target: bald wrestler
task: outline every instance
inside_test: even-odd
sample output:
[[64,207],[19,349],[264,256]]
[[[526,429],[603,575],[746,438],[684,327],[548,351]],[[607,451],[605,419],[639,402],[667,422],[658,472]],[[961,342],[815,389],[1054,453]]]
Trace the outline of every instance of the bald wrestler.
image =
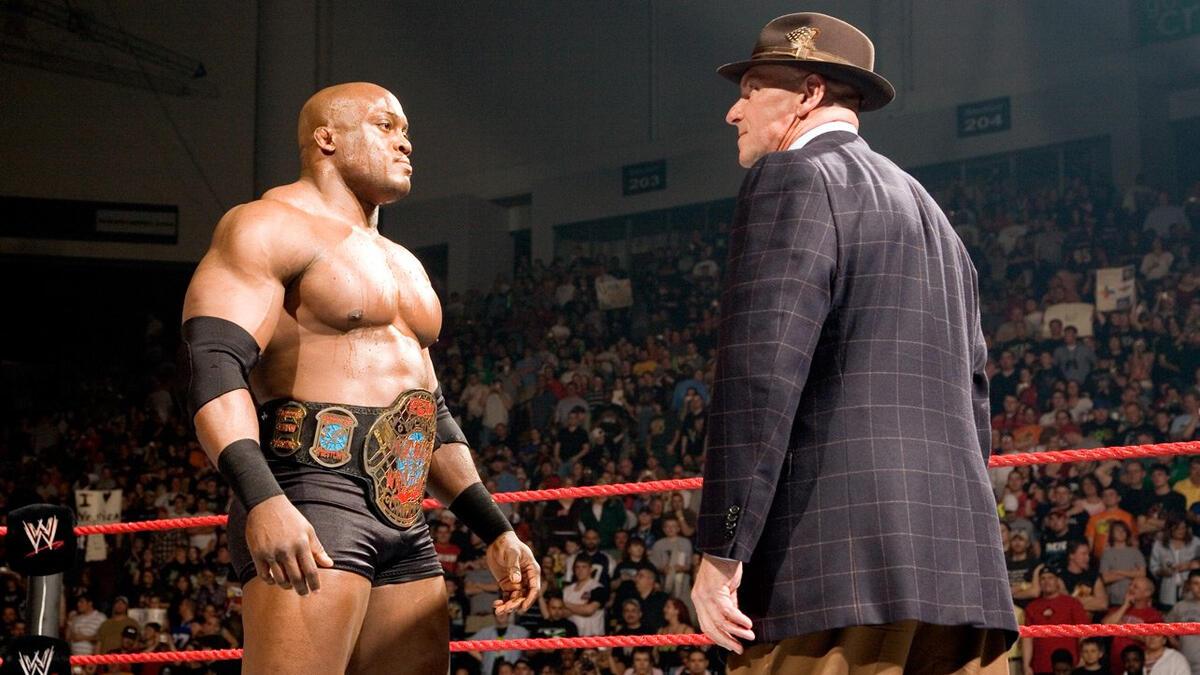
[[262,199],[235,207],[220,222],[185,296],[183,334],[190,378],[187,397],[199,440],[237,495],[230,508],[230,548],[244,587],[245,652],[243,664],[246,673],[446,673],[448,666],[448,614],[442,574],[420,504],[427,489],[488,543],[487,561],[501,588],[496,614],[524,611],[537,599],[539,567],[481,484],[464,437],[445,408],[428,351],[441,327],[441,307],[422,266],[408,250],[382,236],[377,229],[379,207],[409,194],[412,171],[408,121],[395,95],[376,85],[355,82],[321,90],[306,103],[299,117],[300,180],[265,192]]

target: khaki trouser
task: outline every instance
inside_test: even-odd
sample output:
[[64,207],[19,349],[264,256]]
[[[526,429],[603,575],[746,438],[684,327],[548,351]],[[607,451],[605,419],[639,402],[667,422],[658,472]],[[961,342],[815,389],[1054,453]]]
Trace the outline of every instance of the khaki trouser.
[[945,675],[953,674],[1008,675],[1009,667],[1004,632],[965,626],[942,626],[908,620],[889,624],[851,627],[803,635],[778,642],[755,645],[740,655],[730,654],[727,672],[731,675]]

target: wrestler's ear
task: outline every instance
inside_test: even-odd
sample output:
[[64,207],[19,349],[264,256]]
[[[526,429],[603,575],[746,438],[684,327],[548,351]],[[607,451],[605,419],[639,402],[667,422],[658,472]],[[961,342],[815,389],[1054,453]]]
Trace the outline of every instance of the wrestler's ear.
[[332,128],[325,126],[320,126],[313,130],[313,137],[317,146],[324,154],[328,155],[333,154],[336,148],[336,144]]

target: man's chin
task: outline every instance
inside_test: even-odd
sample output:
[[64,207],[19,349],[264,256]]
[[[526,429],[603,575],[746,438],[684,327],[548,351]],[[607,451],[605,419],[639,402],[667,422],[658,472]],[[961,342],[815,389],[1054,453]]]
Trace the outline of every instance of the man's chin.
[[411,190],[411,183],[407,178],[389,184],[380,191],[380,196],[381,200],[378,204],[383,205],[392,203],[407,197]]

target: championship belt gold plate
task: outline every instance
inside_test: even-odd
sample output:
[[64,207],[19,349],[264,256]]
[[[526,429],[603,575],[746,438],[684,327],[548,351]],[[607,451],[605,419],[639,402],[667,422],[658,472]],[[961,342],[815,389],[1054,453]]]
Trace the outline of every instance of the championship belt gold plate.
[[406,528],[415,525],[423,515],[422,505],[427,477],[436,436],[436,406],[432,393],[422,390],[410,390],[400,395],[395,404],[375,421],[368,433],[363,454],[364,470],[372,484],[375,503],[381,514],[397,526]]
[[275,413],[275,419],[270,447],[276,455],[283,457],[291,456],[301,447],[300,440],[302,424],[307,412],[302,404],[291,401],[279,407]]

